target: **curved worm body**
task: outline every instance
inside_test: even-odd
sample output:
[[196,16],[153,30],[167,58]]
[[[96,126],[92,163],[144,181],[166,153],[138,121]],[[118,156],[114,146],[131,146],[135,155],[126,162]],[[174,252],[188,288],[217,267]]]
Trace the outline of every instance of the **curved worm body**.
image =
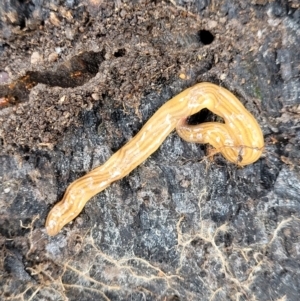
[[[253,163],[261,156],[264,144],[262,132],[257,122],[233,94],[221,87],[210,83],[200,83],[185,90],[164,104],[148,121],[142,128],[139,133],[119,150],[105,163],[75,181],[69,185],[62,200],[53,207],[46,220],[46,229],[49,235],[56,235],[62,228],[80,213],[88,200],[106,188],[113,182],[124,177],[155,152],[174,128],[184,140],[191,142],[209,143],[229,161],[241,166]],[[187,117],[196,113],[205,108],[225,119],[225,124],[210,122],[194,126],[186,124]]]

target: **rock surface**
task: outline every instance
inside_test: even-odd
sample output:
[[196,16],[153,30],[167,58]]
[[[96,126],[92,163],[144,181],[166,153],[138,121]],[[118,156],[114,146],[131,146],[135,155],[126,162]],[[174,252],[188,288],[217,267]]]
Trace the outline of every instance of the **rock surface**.
[[[232,300],[299,300],[300,290],[300,123],[300,5],[297,0],[253,1],[232,0],[164,1],[109,1],[93,0],[85,1],[16,1],[0,2],[0,288],[0,300],[150,300],[174,301],[181,300],[223,301]],[[266,150],[259,161],[242,169],[227,162],[219,155],[209,158],[209,146],[186,143],[173,132],[154,154],[128,176],[112,185],[89,202],[82,213],[55,237],[49,237],[44,229],[45,218],[54,204],[59,201],[70,183],[105,161],[132,137],[160,106],[177,93],[200,81],[210,81],[225,87],[234,93],[256,117],[264,132]],[[193,117],[196,123],[214,118],[208,111]]]

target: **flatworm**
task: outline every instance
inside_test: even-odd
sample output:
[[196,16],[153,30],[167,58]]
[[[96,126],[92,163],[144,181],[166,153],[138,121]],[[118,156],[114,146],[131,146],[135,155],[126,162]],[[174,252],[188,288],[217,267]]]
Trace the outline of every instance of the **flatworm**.
[[[175,128],[180,137],[189,142],[209,143],[229,161],[240,166],[251,164],[258,160],[262,153],[264,145],[263,135],[259,125],[252,115],[233,94],[226,89],[210,83],[203,82],[185,90],[164,104],[148,121],[137,134],[105,163],[70,184],[65,193],[63,199],[52,208],[47,218],[45,227],[49,235],[55,235],[81,212],[87,201],[107,187],[113,182],[122,178],[127,175],[156,151],[166,138]],[[197,125],[187,125],[187,118],[205,108],[223,118],[225,124],[214,122],[209,122]]]

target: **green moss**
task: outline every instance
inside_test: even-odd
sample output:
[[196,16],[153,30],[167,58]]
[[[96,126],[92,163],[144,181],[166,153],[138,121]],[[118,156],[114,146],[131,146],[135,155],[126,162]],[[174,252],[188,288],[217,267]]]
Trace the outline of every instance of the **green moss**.
[[256,86],[255,88],[254,86],[254,96],[259,99],[262,99],[262,94],[260,88]]

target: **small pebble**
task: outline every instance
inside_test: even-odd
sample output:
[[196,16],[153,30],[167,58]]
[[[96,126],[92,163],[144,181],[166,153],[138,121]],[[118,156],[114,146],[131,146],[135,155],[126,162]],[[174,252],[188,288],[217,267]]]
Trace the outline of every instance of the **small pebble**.
[[210,29],[210,30],[217,27],[218,23],[216,21],[212,20],[208,21],[208,25],[207,23],[208,29]]
[[48,57],[48,61],[51,62],[55,62],[58,58],[58,54],[55,52],[51,53]]
[[184,80],[185,78],[186,80],[186,74],[182,73],[181,74],[180,72],[179,77]]
[[33,52],[31,56],[31,64],[37,64],[42,62],[43,60],[42,56],[37,52]]
[[51,23],[55,26],[60,27],[61,23],[60,21],[54,12],[50,12],[50,14],[49,19]]
[[99,101],[100,97],[98,93],[94,93],[90,96],[94,99],[92,100]]
[[59,100],[59,104],[61,104],[65,101],[66,97],[66,95],[62,96]]
[[9,77],[8,73],[4,71],[0,71],[0,84],[7,83],[9,81]]
[[220,75],[220,79],[223,80],[225,80],[226,76],[227,78],[226,73],[225,75],[224,73]]

